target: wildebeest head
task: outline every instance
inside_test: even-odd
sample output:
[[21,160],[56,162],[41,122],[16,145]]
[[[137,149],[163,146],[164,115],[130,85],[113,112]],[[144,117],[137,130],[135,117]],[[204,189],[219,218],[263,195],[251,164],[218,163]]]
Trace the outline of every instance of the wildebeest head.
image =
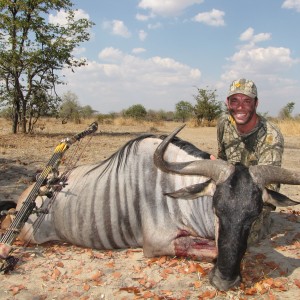
[[219,222],[217,237],[218,255],[216,263],[210,274],[210,283],[220,290],[226,290],[239,284],[241,280],[240,268],[240,264],[247,248],[247,241],[252,224],[262,212],[264,201],[276,206],[286,206],[300,204],[279,193],[268,190],[265,186],[271,183],[300,184],[300,175],[279,167],[262,165],[258,166],[252,166],[248,168],[242,165],[233,165],[227,162],[219,160],[199,160],[188,162],[168,162],[163,159],[164,153],[169,143],[172,139],[184,126],[182,126],[169,135],[158,147],[154,155],[154,163],[161,171],[185,175],[196,175],[208,177],[208,182],[195,185],[167,194],[174,198],[195,199],[202,195],[211,195],[213,200],[213,207]]

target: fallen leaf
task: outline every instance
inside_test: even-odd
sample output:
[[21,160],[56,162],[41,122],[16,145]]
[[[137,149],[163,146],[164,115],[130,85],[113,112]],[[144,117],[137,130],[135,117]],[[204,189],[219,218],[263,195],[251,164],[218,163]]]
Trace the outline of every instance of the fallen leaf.
[[257,292],[256,288],[252,287],[251,287],[245,290],[245,292],[246,295],[253,295],[257,293]]
[[82,273],[82,269],[80,268],[81,269],[76,269],[73,273],[74,275],[78,275]]
[[76,291],[72,292],[73,296],[78,298],[79,297],[83,294],[81,293],[83,292]]
[[299,288],[300,288],[300,280],[299,279],[295,279],[294,282],[295,285]]
[[280,288],[285,284],[285,281],[279,279],[275,279],[277,280],[274,280],[273,287]]
[[123,275],[119,272],[115,272],[111,275],[115,278],[116,278],[116,279],[121,277]]
[[8,289],[13,292],[11,293],[14,295],[18,294],[21,290],[26,289],[24,285],[13,285],[15,286],[12,286]]
[[172,259],[168,262],[168,266],[170,267],[174,267],[178,265],[178,260],[176,259]]
[[268,278],[262,281],[270,286],[272,286],[274,282],[274,279],[270,278]]
[[158,263],[159,265],[163,265],[165,262],[166,264],[167,258],[166,256],[163,256],[159,258]]
[[202,268],[200,264],[196,264],[196,268],[197,272],[198,272],[203,275],[207,274],[206,273],[206,271]]
[[61,273],[56,267],[53,271],[53,272],[51,276],[52,279],[57,280],[58,278],[61,274]]
[[211,299],[215,297],[216,295],[216,291],[213,291],[207,290],[205,291],[200,295],[198,297],[199,300],[206,299]]
[[64,266],[63,262],[59,262],[55,265],[58,267],[62,267],[60,268],[64,267]]
[[168,290],[161,290],[162,294],[167,295],[165,296],[170,296],[174,293],[172,291]]
[[113,261],[106,264],[106,266],[110,268],[114,268],[115,264]]
[[129,286],[131,287],[123,287],[118,290],[123,291],[125,291],[129,293],[134,293],[136,295],[140,295],[140,289],[134,286]]
[[189,267],[189,273],[196,273],[197,271],[197,267],[195,263],[191,263]]
[[44,276],[41,276],[41,279],[44,281],[49,281],[48,277],[46,275],[42,275]]
[[146,279],[144,278],[140,279],[138,281],[141,285],[145,285],[146,283]]
[[97,271],[96,273],[92,274],[91,279],[95,281],[99,280],[99,278],[103,275],[101,271]]
[[102,253],[97,252],[93,252],[91,255],[93,256],[91,256],[94,260],[94,258],[99,259],[103,259],[105,255]]
[[269,289],[270,287],[271,286],[263,281],[261,281],[256,283],[255,282],[254,289],[256,289],[258,293],[263,294],[265,294]]
[[174,273],[172,269],[168,268],[164,269],[163,269],[161,273],[161,278],[162,276],[165,280],[169,275],[169,274],[173,274]]
[[145,299],[152,298],[154,295],[154,293],[149,291],[147,291],[141,296]]
[[148,279],[145,286],[150,289],[151,288],[152,288],[157,285],[157,282],[151,279]]

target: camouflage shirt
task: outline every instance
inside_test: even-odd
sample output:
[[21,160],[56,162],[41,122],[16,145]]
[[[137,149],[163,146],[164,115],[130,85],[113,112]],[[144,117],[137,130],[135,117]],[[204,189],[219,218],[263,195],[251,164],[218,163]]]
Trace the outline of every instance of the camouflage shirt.
[[[226,114],[219,119],[217,128],[218,142],[218,158],[228,161],[234,164],[237,163],[241,163],[246,166],[262,164],[260,165],[268,165],[281,166],[284,143],[283,137],[279,129],[273,124],[259,115],[259,121],[255,128],[249,134],[239,134],[236,128],[234,119],[230,115]],[[278,191],[278,188],[271,188]]]

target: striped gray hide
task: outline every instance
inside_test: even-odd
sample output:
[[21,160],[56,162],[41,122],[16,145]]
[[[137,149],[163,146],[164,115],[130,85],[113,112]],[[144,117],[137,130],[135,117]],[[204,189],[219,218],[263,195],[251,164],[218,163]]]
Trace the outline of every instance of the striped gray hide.
[[[31,230],[36,215],[31,215],[20,236],[25,240],[31,239],[32,242],[41,243],[52,240],[64,241],[76,245],[98,249],[111,249],[135,247],[143,247],[144,254],[148,257],[163,255],[191,256],[200,259],[205,258],[209,260],[216,257],[214,216],[211,196],[204,196],[194,200],[172,199],[163,193],[172,192],[188,186],[207,181],[207,177],[199,176],[184,176],[162,172],[154,165],[153,155],[157,147],[161,142],[162,137],[150,135],[145,135],[130,141],[107,160],[96,164],[79,166],[72,170],[68,178],[67,186],[59,192],[50,210],[39,227]],[[201,151],[191,144],[174,137],[164,156],[166,160],[179,162],[195,160],[209,159],[209,154]],[[20,198],[25,199],[28,189]]]

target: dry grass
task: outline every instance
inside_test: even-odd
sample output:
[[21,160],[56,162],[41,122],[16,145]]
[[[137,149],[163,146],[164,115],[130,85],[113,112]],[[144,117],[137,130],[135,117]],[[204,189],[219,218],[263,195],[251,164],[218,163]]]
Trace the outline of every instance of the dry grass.
[[280,120],[276,122],[276,123],[284,136],[300,136],[300,120]]
[[[152,121],[140,121],[133,119],[119,117],[121,118],[107,119],[99,124],[99,131],[105,131],[116,132],[125,131],[129,128],[131,132],[154,132],[163,129],[167,131],[169,128],[173,128],[182,123],[174,122]],[[76,124],[72,122],[68,122],[67,124],[62,124],[61,120],[53,118],[44,118],[39,120],[34,129],[34,134],[41,134],[45,135],[49,134],[56,135],[62,134],[66,135],[79,132],[86,126],[86,127],[94,121],[94,119],[88,119],[82,120],[80,124]],[[273,119],[272,122],[278,125],[284,136],[300,136],[300,120],[279,120]],[[0,118],[0,135],[11,134],[11,125],[9,121],[3,118]],[[194,128],[199,127],[195,120],[186,121],[187,127]],[[215,127],[217,122],[212,122],[210,123],[204,123],[202,127]]]
[[[60,141],[65,138],[70,137],[84,130],[95,120],[91,119],[87,120],[82,120],[81,124],[75,124],[71,122],[62,125],[61,120],[53,118],[46,118],[42,119],[35,125],[34,132],[30,134],[17,133],[16,135],[11,133],[11,125],[9,121],[0,117],[0,155],[12,159],[18,159],[21,157],[26,157],[26,161],[41,161],[46,162],[52,154],[53,150]],[[131,138],[142,133],[155,133],[159,132],[168,133],[178,126],[178,123],[172,122],[165,123],[163,122],[140,122],[130,119],[115,118],[117,119],[111,119],[111,122],[99,123],[97,134],[93,138],[93,143],[89,144],[88,148],[95,148],[92,150],[86,151],[82,160],[84,162],[89,161],[89,162],[101,159],[105,159]],[[89,139],[84,139],[84,143]]]

